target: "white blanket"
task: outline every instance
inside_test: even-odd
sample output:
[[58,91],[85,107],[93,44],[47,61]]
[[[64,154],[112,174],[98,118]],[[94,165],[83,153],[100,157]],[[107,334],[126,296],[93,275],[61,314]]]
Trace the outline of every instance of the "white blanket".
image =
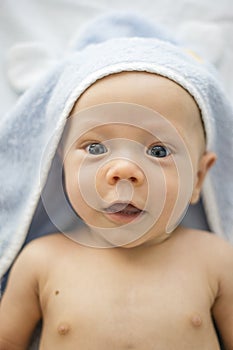
[[7,112],[17,100],[19,94],[10,86],[8,77],[9,63],[9,50],[17,43],[36,43],[50,49],[52,55],[58,56],[65,53],[75,32],[78,33],[82,25],[99,15],[111,10],[133,10],[145,15],[153,21],[165,25],[179,38],[186,40],[188,46],[216,64],[222,78],[229,97],[233,100],[233,71],[232,67],[233,57],[233,5],[232,0],[224,0],[218,1],[204,0],[153,0],[84,0],[1,0],[0,5],[0,93],[1,98],[0,109],[1,114]]

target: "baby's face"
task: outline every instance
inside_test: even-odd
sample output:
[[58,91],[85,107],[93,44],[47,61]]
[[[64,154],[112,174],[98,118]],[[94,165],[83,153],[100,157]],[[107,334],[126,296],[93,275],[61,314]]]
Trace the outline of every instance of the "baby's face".
[[190,202],[195,200],[199,193],[199,174],[205,146],[204,134],[198,109],[192,97],[182,88],[170,80],[153,74],[140,72],[131,72],[112,75],[97,82],[84,92],[75,105],[66,127],[64,146],[64,167],[66,191],[73,208],[95,234],[101,236],[102,243],[107,242],[111,246],[133,247],[141,244],[156,243],[166,239],[178,224]]

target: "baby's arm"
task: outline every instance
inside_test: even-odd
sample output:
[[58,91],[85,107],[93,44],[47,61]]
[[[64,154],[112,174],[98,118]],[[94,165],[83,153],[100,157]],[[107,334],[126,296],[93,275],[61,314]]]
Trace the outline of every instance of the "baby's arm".
[[25,350],[29,344],[31,336],[36,325],[41,317],[41,313],[38,292],[38,264],[36,264],[38,252],[37,252],[29,246],[19,256],[12,268],[7,287],[0,304],[0,350]]
[[224,350],[233,350],[233,247],[223,243],[223,246],[221,243],[217,249],[221,251],[220,255],[222,258],[220,262],[218,267],[222,269],[222,271],[218,271],[221,275],[219,283],[219,292],[218,297],[214,305],[213,310],[213,315],[222,340],[224,345]]

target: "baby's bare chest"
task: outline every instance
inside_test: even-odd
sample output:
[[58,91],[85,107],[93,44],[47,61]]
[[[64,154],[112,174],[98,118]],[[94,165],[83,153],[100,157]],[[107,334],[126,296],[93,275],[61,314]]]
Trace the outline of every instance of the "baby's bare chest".
[[[161,349],[177,339],[188,341],[193,337],[198,339],[197,335],[206,339],[206,333],[209,332],[207,338],[212,339],[216,337],[212,323],[210,311],[212,302],[208,284],[204,274],[195,269],[191,270],[186,266],[164,264],[160,267],[146,269],[146,266],[118,266],[105,265],[102,260],[95,264],[87,263],[77,267],[67,264],[59,265],[60,270],[53,271],[42,295],[42,305],[44,310],[45,324],[48,324],[49,334],[70,338],[72,334],[81,339],[85,339],[85,344],[91,346],[93,338],[97,343],[103,341],[100,345],[107,344],[106,348],[116,345],[119,349],[123,348],[154,349],[153,345],[155,341],[161,342]],[[122,342],[122,347],[118,345]]]

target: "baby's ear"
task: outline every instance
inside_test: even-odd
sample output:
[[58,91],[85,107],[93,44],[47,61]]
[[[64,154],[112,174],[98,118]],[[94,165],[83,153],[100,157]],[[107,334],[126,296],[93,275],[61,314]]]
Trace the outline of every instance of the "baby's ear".
[[199,199],[202,186],[206,175],[209,170],[214,164],[217,158],[216,154],[212,152],[205,152],[200,159],[198,169],[196,174],[196,178],[192,195],[190,203],[193,204],[197,203]]

